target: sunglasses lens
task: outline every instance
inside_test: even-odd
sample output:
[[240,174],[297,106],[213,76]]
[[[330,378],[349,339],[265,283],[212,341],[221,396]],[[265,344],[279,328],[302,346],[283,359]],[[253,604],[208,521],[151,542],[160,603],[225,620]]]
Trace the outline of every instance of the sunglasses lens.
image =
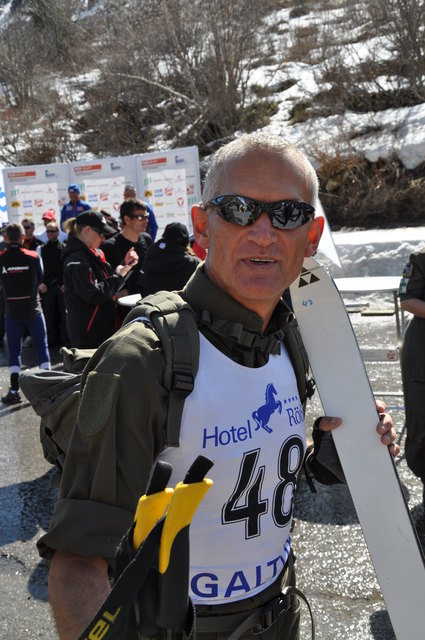
[[234,196],[228,197],[224,196],[212,200],[211,203],[218,206],[217,213],[227,222],[240,226],[246,226],[255,222],[257,216],[253,217],[256,209],[252,206],[254,202],[240,196]]
[[207,203],[206,207],[212,205],[216,207],[218,215],[227,222],[240,226],[247,226],[253,224],[263,212],[267,212],[274,227],[280,229],[293,229],[298,228],[310,220],[314,215],[314,208],[307,203],[290,200],[272,203],[263,203],[241,196],[220,196]]
[[301,227],[313,217],[314,213],[314,208],[307,204],[293,201],[279,203],[276,207],[273,206],[269,208],[273,216],[272,221],[273,226],[280,229],[293,229]]

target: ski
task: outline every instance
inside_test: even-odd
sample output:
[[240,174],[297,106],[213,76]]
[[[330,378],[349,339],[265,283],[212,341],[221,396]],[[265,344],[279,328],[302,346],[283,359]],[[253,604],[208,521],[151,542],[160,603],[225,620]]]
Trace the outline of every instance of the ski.
[[374,398],[353,328],[338,289],[325,269],[312,257],[304,261],[302,272],[290,289],[292,302],[325,415],[342,417],[344,423],[332,433],[347,482],[397,640],[409,640],[425,637],[425,564],[423,555],[393,460],[387,449],[381,444],[376,432],[377,414]]

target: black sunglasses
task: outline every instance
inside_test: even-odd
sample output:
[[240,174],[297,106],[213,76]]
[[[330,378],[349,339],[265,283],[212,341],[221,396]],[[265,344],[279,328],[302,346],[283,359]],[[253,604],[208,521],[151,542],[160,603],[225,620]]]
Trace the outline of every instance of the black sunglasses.
[[50,233],[58,233],[59,231],[59,229],[49,229],[45,231],[49,234]]
[[138,215],[133,214],[128,217],[130,217],[139,220],[139,221],[148,219],[149,218],[149,214],[136,214]]
[[205,204],[204,208],[212,206],[217,207],[217,214],[224,220],[232,224],[245,227],[253,224],[263,212],[267,213],[270,219],[272,226],[278,229],[293,229],[298,228],[305,224],[314,217],[315,209],[310,204],[293,200],[287,200],[265,203],[244,196],[236,195],[225,195],[214,198]]

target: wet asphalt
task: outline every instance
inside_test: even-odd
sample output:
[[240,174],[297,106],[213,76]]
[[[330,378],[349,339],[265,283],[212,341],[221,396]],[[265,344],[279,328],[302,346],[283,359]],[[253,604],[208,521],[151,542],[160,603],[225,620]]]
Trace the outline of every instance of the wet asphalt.
[[[7,640],[20,640],[24,638],[57,638],[48,603],[46,563],[38,557],[35,542],[48,527],[56,494],[49,486],[52,467],[43,457],[39,437],[39,420],[28,402],[10,408],[0,403],[0,638]],[[394,635],[347,487],[320,487],[314,496],[304,482],[297,494],[295,509],[296,518],[293,541],[297,562],[298,584],[310,601],[316,624],[316,639],[321,640],[391,640]],[[350,315],[361,345],[391,347],[396,345],[394,316],[364,317],[358,313]],[[397,468],[421,542],[425,545],[425,531],[421,484],[408,470],[402,453],[397,460]],[[374,391],[401,392],[400,368],[397,362],[370,363],[366,365]],[[8,389],[7,348],[0,351],[0,381],[2,392]],[[402,447],[404,441],[402,409],[391,410]],[[36,364],[34,350],[30,347],[23,350],[23,363],[26,368]],[[303,604],[302,638],[311,638],[307,609]],[[307,413],[307,421],[321,413],[319,400],[314,399]],[[388,404],[400,407],[402,397],[385,397]],[[55,350],[52,354],[53,363],[59,363],[59,354]]]

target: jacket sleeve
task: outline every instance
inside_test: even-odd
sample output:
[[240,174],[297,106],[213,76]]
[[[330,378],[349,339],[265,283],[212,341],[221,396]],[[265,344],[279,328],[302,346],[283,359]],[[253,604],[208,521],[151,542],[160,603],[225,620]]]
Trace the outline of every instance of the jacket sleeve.
[[158,225],[152,207],[149,205],[147,205],[147,209],[149,216],[149,221],[148,219],[149,224],[150,234],[149,234],[154,242],[155,240],[158,229]]
[[44,268],[42,259],[41,255],[38,255],[37,266],[37,270],[38,284],[40,284],[43,282],[44,274]]
[[87,365],[82,378],[80,406],[66,456],[59,496],[49,532],[38,541],[39,553],[49,558],[55,548],[90,557],[97,556],[112,559],[120,539],[132,523],[138,500],[145,492],[153,464],[164,445],[164,430],[168,406],[167,393],[162,384],[164,365],[158,337],[141,323],[134,323],[123,328],[99,348]]
[[124,278],[115,273],[108,277],[99,278],[94,272],[89,263],[82,261],[77,261],[64,265],[71,278],[75,292],[88,304],[100,304],[110,301],[113,297],[125,283]]

